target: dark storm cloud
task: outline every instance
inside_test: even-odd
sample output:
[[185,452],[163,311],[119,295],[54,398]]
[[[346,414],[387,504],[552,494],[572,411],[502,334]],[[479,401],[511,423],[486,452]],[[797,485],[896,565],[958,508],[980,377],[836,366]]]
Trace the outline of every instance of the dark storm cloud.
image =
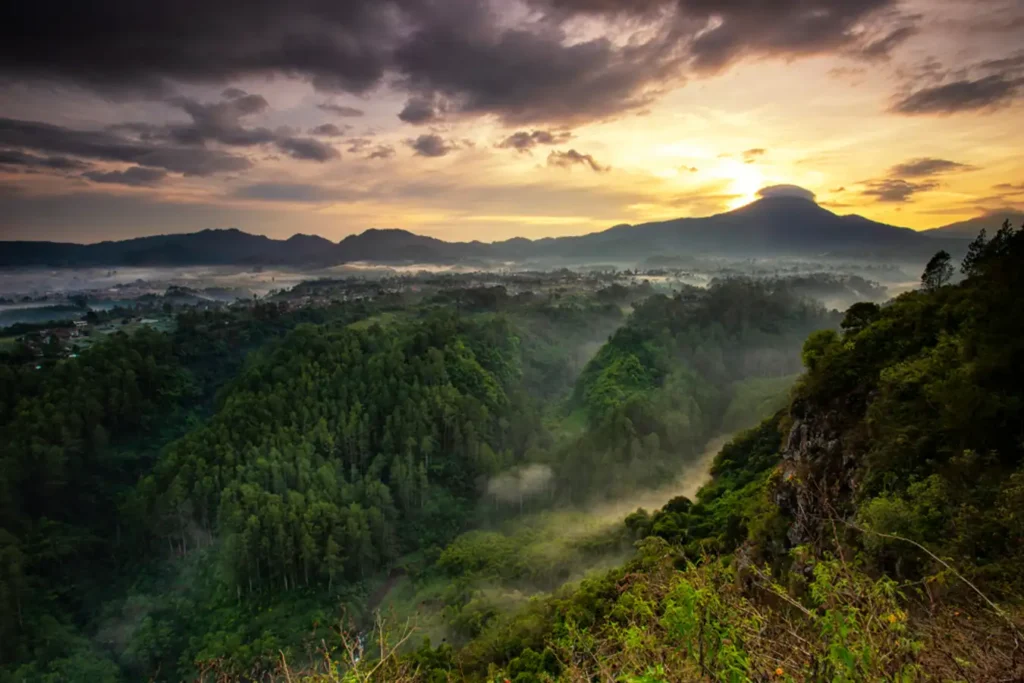
[[924,181],[917,183],[911,182],[901,179],[884,179],[865,182],[865,188],[860,194],[867,197],[872,197],[881,202],[901,203],[910,200],[913,195],[934,189],[938,187],[938,183],[931,181]]
[[222,172],[239,171],[249,168],[251,164],[248,159],[222,151],[196,147],[172,147],[147,141],[129,139],[110,131],[97,131],[77,130],[44,123],[0,118],[0,145],[45,154],[65,155],[90,159],[131,163],[188,175],[204,176]]
[[553,145],[565,143],[572,137],[572,133],[565,131],[532,130],[534,131],[517,131],[495,145],[499,148],[514,149],[520,152],[529,152],[538,145]]
[[653,16],[674,4],[674,0],[529,0],[530,4],[539,8],[549,8],[568,17],[578,14],[621,16],[629,15],[642,17],[647,16]]
[[112,171],[108,172],[92,171],[81,174],[86,178],[94,182],[100,183],[119,184],[131,186],[152,186],[157,184],[168,175],[165,170],[135,166],[123,171]]
[[[641,20],[669,16],[673,25],[674,37],[689,43],[688,52],[697,71],[717,71],[735,61],[749,56],[797,56],[839,50],[866,59],[879,59],[915,33],[915,18],[901,15],[892,10],[899,4],[893,0],[699,0],[530,0],[535,7],[550,6],[564,17],[582,14],[622,17],[628,15]],[[864,31],[864,22],[885,13],[881,35]]]
[[[858,30],[864,21],[880,11],[894,7],[897,3],[891,0],[753,0],[679,0],[680,14],[687,19],[700,22],[700,27],[691,36],[691,51],[695,68],[701,71],[716,71],[741,58],[751,56],[795,56],[842,50],[858,52],[868,47],[861,44],[863,37]],[[893,38],[872,50],[875,56],[901,42],[901,38]]]
[[968,79],[955,81],[941,85],[921,89],[904,96],[897,100],[891,110],[904,114],[950,114],[965,111],[973,111],[989,109],[1007,104],[1019,95],[1024,82],[1021,78],[1007,78],[1001,75],[993,75],[973,80]]
[[221,96],[227,99],[231,99],[243,97],[247,95],[247,92],[239,88],[233,87],[228,87],[222,91]]
[[252,74],[299,74],[323,89],[363,91],[376,85],[383,75],[389,39],[397,29],[389,4],[366,0],[331,2],[312,0],[283,3],[273,0],[156,0],[141,5],[132,0],[98,0],[91,2],[55,1],[5,3],[0,11],[0,59],[8,72],[33,77],[66,79],[113,89],[131,88],[152,92],[166,91],[167,79],[186,82],[217,82]]
[[285,137],[276,142],[277,147],[295,159],[324,162],[341,157],[339,151],[332,146],[312,138]]
[[579,153],[574,148],[566,152],[558,151],[552,151],[547,158],[547,165],[554,166],[568,169],[576,165],[583,165],[588,167],[595,172],[600,173],[607,172],[611,167],[600,165],[592,155]]
[[975,170],[973,166],[948,160],[935,158],[916,158],[893,166],[890,170],[890,175],[896,178],[911,178],[926,177],[956,171]]
[[317,105],[318,108],[324,111],[343,117],[358,117],[363,116],[364,112],[361,110],[356,108],[325,102]]
[[451,141],[446,140],[439,135],[435,134],[425,134],[417,137],[417,138],[406,141],[406,144],[412,148],[417,156],[436,157],[444,156],[458,148],[457,144]]
[[67,157],[55,156],[39,156],[14,150],[0,150],[0,166],[8,166],[23,167],[28,169],[71,170],[80,170],[88,168],[88,164]]
[[325,123],[310,129],[309,132],[312,135],[316,135],[328,137],[336,137],[343,136],[349,127],[347,126],[343,129],[332,123]]
[[685,46],[663,29],[647,41],[618,46],[604,37],[566,45],[568,36],[560,27],[537,25],[529,30],[500,28],[482,21],[431,25],[416,32],[395,52],[395,64],[405,87],[416,94],[407,104],[400,117],[410,123],[430,122],[447,113],[476,115],[494,113],[509,124],[587,121],[606,117],[646,105],[653,99],[656,87],[680,77],[685,59]]
[[[446,114],[494,114],[508,124],[584,122],[643,108],[667,87],[682,82],[689,71],[711,73],[745,57],[788,57],[860,49],[870,56],[881,56],[907,36],[910,28],[891,28],[889,33],[857,31],[861,24],[889,10],[897,0],[647,0],[632,2],[605,0],[535,0],[530,17],[512,25],[500,3],[477,0],[349,0],[345,2],[253,0],[155,0],[142,6],[133,0],[7,2],[0,13],[0,69],[6,76],[68,81],[116,91],[167,92],[176,83],[222,83],[248,75],[282,75],[305,79],[320,90],[365,93],[386,81],[410,95],[401,119],[420,124]],[[566,27],[579,16],[592,16],[634,34],[628,41],[600,36],[580,41]],[[362,112],[326,102],[320,108],[345,116]],[[230,89],[229,100],[249,97]]]

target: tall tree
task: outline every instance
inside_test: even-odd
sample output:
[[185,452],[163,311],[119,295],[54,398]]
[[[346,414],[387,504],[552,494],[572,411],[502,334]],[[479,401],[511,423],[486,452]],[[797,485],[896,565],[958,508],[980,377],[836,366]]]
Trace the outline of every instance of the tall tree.
[[945,250],[941,250],[932,257],[927,264],[921,277],[921,280],[925,289],[931,291],[939,288],[948,283],[954,274],[954,269],[951,263],[951,256]]

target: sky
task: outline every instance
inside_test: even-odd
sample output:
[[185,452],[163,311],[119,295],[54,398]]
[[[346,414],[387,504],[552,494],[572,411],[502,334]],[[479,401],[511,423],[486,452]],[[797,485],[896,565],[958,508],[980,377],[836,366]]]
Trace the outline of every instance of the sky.
[[1024,205],[1024,0],[293,0],[40,0],[5,3],[0,11],[0,239],[88,242],[229,226],[278,238],[306,232],[336,240],[369,228],[400,228],[449,240],[495,240],[581,234],[624,223],[720,213],[753,201],[763,187],[785,184],[806,188],[829,210],[921,230]]

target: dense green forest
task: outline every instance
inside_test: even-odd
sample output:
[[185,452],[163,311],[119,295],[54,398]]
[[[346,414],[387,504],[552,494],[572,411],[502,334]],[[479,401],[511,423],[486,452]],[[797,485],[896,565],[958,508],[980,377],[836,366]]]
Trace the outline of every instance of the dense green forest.
[[820,285],[805,278],[731,279],[661,293],[647,283],[557,295],[492,287],[452,287],[430,296],[369,299],[312,309],[271,303],[217,312],[181,311],[172,332],[116,333],[74,358],[32,364],[11,356],[0,369],[0,681],[502,681],[991,680],[1024,667],[1019,648],[1024,492],[1023,330],[1014,305],[1022,289],[1023,233],[1008,227],[973,244],[955,285],[947,255],[929,263],[920,288],[882,305],[861,302],[838,314],[807,294]]
[[280,648],[310,642],[318,621],[325,636],[343,608],[364,610],[375,583],[408,554],[443,545],[472,524],[481,483],[550,438],[541,422],[542,398],[558,394],[577,372],[579,347],[597,343],[623,320],[620,307],[596,300],[560,302],[526,298],[506,316],[486,297],[460,313],[441,298],[411,303],[388,297],[321,308],[295,308],[273,302],[229,311],[181,311],[170,335],[150,330],[113,334],[75,358],[29,360],[14,352],[1,367],[3,456],[0,586],[3,672],[13,680],[80,680],[191,679],[210,665],[260,672]]
[[[517,682],[611,680],[651,683],[685,680],[899,681],[1008,681],[1024,677],[1021,555],[1024,467],[1024,328],[1016,305],[1024,289],[1024,231],[1006,225],[990,239],[979,235],[961,266],[962,281],[949,285],[953,272],[948,255],[940,254],[926,268],[921,287],[884,305],[856,304],[846,312],[839,329],[810,334],[803,346],[804,370],[785,409],[735,438],[715,457],[711,480],[693,498],[677,497],[655,512],[639,510],[625,518],[621,532],[636,540],[636,553],[620,567],[591,575],[497,618],[462,647],[423,648],[408,654],[386,649],[372,670],[338,650],[337,659],[355,680],[492,680]],[[301,680],[344,680],[322,668]]]

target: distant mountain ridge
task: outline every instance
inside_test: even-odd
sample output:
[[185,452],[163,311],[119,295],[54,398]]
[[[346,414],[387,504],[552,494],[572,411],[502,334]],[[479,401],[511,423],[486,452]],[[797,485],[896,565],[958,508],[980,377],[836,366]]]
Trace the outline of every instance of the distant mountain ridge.
[[1000,227],[1005,220],[1010,220],[1013,225],[1018,226],[1024,221],[1024,211],[1013,209],[992,210],[980,216],[941,227],[923,231],[922,234],[932,237],[974,239],[981,229],[986,229],[990,236]]
[[732,211],[701,218],[684,218],[634,225],[624,224],[586,235],[532,240],[519,237],[499,242],[449,242],[399,229],[370,229],[335,243],[320,236],[297,234],[284,241],[231,228],[88,244],[24,241],[0,242],[0,266],[44,266],[48,267],[236,265],[328,266],[360,261],[383,263],[449,263],[548,259],[620,261],[669,254],[704,254],[737,257],[775,257],[785,255],[816,257],[918,258],[930,256],[940,246],[937,241],[948,242],[950,250],[959,251],[960,240],[931,236],[853,215],[839,216],[807,199],[783,196],[764,198]]

